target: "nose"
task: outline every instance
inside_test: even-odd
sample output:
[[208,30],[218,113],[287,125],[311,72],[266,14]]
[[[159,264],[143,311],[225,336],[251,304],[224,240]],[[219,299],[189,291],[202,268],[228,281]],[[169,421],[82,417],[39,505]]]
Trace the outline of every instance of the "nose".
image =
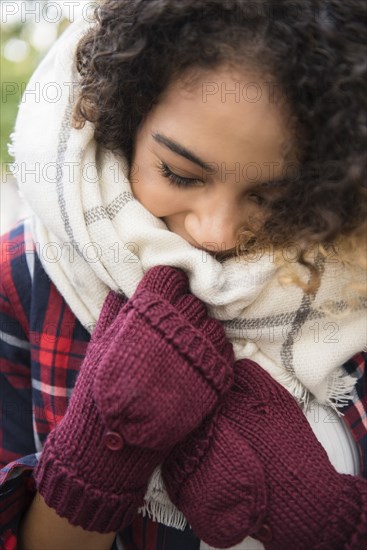
[[185,229],[192,239],[202,247],[210,250],[223,251],[235,248],[238,235],[240,229],[243,225],[243,214],[239,210],[239,206],[231,200],[226,200],[222,199],[216,200],[199,202],[186,214],[185,221]]

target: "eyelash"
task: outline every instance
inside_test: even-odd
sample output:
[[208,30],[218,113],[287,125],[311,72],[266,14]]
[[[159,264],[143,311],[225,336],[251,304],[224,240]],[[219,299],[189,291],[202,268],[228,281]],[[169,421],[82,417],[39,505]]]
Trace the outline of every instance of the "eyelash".
[[[201,180],[193,178],[186,178],[178,175],[171,171],[169,167],[163,162],[160,162],[158,167],[160,172],[162,176],[169,180],[169,185],[174,185],[181,188],[197,187],[202,185],[206,183]],[[252,192],[249,196],[253,198],[255,203],[260,206],[266,205],[268,201],[264,197],[260,195]]]
[[162,161],[159,165],[159,170],[162,176],[168,179],[170,184],[174,185],[178,187],[185,188],[199,186],[204,185],[202,184],[206,183],[201,180],[193,178],[186,178],[178,175],[171,171],[169,167]]

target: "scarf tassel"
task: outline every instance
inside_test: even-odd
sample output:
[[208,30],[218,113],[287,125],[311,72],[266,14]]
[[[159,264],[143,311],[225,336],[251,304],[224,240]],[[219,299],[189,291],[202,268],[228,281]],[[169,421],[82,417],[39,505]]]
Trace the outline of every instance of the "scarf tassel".
[[160,468],[158,468],[153,472],[145,497],[145,504],[137,511],[145,517],[147,515],[151,520],[183,531],[187,525],[187,521],[181,510],[180,512],[171,501],[164,486]]

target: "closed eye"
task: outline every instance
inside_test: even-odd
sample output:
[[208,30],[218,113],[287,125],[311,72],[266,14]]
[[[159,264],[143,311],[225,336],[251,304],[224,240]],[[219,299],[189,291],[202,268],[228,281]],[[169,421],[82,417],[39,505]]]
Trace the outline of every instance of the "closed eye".
[[158,168],[162,176],[169,180],[169,183],[178,187],[184,188],[201,186],[205,184],[205,182],[199,179],[195,178],[188,178],[180,176],[172,171],[165,162],[159,162]]

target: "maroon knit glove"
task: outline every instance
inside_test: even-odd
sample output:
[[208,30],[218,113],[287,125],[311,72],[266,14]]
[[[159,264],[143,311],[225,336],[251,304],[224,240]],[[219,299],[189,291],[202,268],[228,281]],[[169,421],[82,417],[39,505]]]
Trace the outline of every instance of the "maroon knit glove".
[[[242,455],[243,467],[251,478],[252,457],[254,452],[263,466],[267,498],[266,513],[261,526],[255,524],[247,530],[240,527],[238,533],[233,529],[241,519],[246,527],[250,524],[251,508],[239,518],[233,520],[225,537],[216,529],[216,518],[210,523],[203,523],[204,511],[210,515],[212,508],[212,492],[201,485],[201,476],[211,469],[220,479],[225,469],[217,454],[208,452],[197,459],[197,466],[186,487],[181,490],[177,505],[184,499],[186,516],[197,535],[210,544],[217,547],[227,547],[250,535],[262,542],[267,550],[283,550],[287,548],[298,550],[336,550],[340,549],[361,550],[367,539],[367,481],[359,477],[338,474],[330,463],[326,453],[316,438],[307,420],[293,397],[266,372],[254,362],[243,360],[235,363],[235,384],[226,397],[221,413],[223,419],[217,418],[217,429],[227,430],[228,422],[242,440]],[[171,495],[175,487],[174,463],[170,459],[181,445],[180,443],[166,462],[163,472]],[[197,522],[197,510],[201,508],[201,516]],[[194,512],[190,511],[190,498]],[[176,468],[180,464],[176,456]],[[226,509],[226,501],[221,504]]]
[[[99,409],[103,414],[109,427],[117,431],[123,430],[124,439],[131,444],[154,449],[166,449],[182,439],[193,429],[213,410],[219,398],[232,385],[234,355],[231,343],[227,340],[222,324],[218,321],[208,317],[205,305],[190,293],[187,278],[183,271],[165,266],[151,268],[124,309],[126,317],[122,328],[118,332],[103,361],[103,368],[98,369],[95,380],[95,398]],[[121,344],[125,341],[132,342],[127,346]]]
[[233,388],[217,406],[212,416],[208,418],[184,440],[178,443],[167,457],[162,466],[162,472],[164,483],[171,500],[185,516],[196,535],[210,545],[219,548],[227,548],[242,542],[244,538],[260,528],[266,511],[266,492],[264,471],[260,461],[233,424],[222,411],[231,407]]
[[182,271],[168,267],[154,267],[144,276],[132,298],[128,301],[111,291],[104,304],[84,360],[65,416],[48,437],[35,473],[37,487],[47,504],[72,523],[90,531],[106,532],[119,531],[129,524],[143,502],[148,482],[154,470],[163,460],[173,445],[201,422],[210,412],[233,381],[233,353],[231,344],[227,340],[221,323],[208,317],[204,305],[189,293],[187,277]]

